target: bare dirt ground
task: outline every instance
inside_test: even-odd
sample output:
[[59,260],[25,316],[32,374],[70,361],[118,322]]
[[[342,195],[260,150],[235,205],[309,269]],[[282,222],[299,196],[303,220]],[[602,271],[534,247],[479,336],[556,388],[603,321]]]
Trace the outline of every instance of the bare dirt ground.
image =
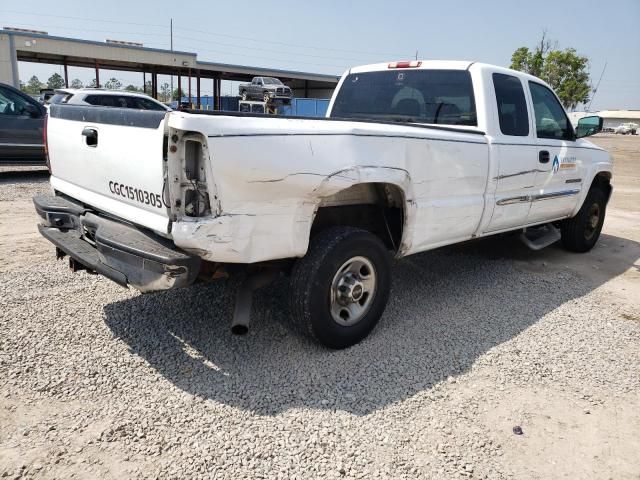
[[[70,273],[63,262],[56,262],[52,246],[39,236],[30,196],[48,190],[46,170],[0,171],[0,476],[8,478],[423,478],[640,479],[640,136],[597,135],[593,140],[615,156],[614,189],[601,240],[590,254],[569,254],[556,245],[534,253],[509,236],[485,239],[403,259],[396,263],[391,301],[379,326],[365,342],[342,352],[330,352],[313,345],[288,328],[285,284],[267,287],[257,299],[250,335],[239,339],[229,334],[229,294],[224,284],[200,285],[186,290],[144,296],[123,289],[101,277]],[[513,427],[521,427],[524,435],[514,435]]]

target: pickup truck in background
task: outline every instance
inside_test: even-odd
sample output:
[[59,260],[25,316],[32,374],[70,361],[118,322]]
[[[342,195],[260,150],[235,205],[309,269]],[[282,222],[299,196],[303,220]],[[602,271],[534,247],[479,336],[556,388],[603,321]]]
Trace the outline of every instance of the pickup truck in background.
[[602,130],[601,117],[582,117],[575,131],[555,94],[543,81],[527,74],[480,63],[448,61],[415,61],[378,64],[352,68],[343,75],[330,103],[326,119],[287,118],[226,112],[151,112],[52,104],[47,129],[52,195],[33,198],[41,219],[40,232],[55,245],[58,257],[69,256],[72,269],[88,269],[145,292],[175,288],[243,272],[231,329],[246,333],[252,291],[280,272],[290,275],[291,318],[300,330],[329,348],[346,348],[367,336],[383,314],[391,285],[390,260],[395,258],[502,232],[519,231],[525,244],[536,250],[558,240],[571,252],[588,252],[598,241],[611,191],[612,159],[607,152],[583,138]]
[[271,77],[254,77],[250,83],[239,84],[239,93],[243,101],[254,99],[268,102],[274,99],[280,99],[289,100],[293,97],[291,88],[284,85],[279,79]]

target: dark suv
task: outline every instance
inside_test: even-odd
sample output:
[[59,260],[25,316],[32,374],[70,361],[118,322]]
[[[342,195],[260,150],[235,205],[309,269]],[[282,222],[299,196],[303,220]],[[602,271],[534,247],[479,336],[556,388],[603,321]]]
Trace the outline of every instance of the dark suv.
[[11,86],[0,83],[0,165],[45,165],[45,155],[43,141],[43,130],[46,108],[29,96]]

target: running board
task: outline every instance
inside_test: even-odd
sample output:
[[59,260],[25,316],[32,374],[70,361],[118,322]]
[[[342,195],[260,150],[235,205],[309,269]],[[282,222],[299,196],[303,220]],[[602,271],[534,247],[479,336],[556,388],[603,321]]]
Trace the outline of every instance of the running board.
[[547,224],[540,227],[525,229],[520,236],[520,240],[529,248],[536,251],[546,247],[560,240],[561,236],[560,230],[555,227],[551,224]]

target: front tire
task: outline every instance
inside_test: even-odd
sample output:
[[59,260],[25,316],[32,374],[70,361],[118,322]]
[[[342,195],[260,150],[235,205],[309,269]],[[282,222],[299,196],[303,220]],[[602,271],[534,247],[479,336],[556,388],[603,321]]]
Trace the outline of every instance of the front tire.
[[263,94],[263,101],[267,103],[270,101],[270,95],[268,91],[265,91]]
[[582,206],[576,215],[572,218],[563,221],[561,225],[561,237],[563,246],[570,251],[581,253],[590,251],[595,245],[600,235],[604,220],[607,200],[605,193],[602,189],[595,187],[590,190]]
[[322,232],[312,239],[307,255],[296,262],[291,276],[290,297],[292,321],[301,331],[316,341],[329,348],[340,349],[354,345],[366,337],[376,325],[383,313],[388,300],[391,278],[389,253],[380,239],[367,231],[351,227],[333,227]]
[[248,95],[246,91],[242,91],[241,95],[242,101],[247,101],[248,99]]

